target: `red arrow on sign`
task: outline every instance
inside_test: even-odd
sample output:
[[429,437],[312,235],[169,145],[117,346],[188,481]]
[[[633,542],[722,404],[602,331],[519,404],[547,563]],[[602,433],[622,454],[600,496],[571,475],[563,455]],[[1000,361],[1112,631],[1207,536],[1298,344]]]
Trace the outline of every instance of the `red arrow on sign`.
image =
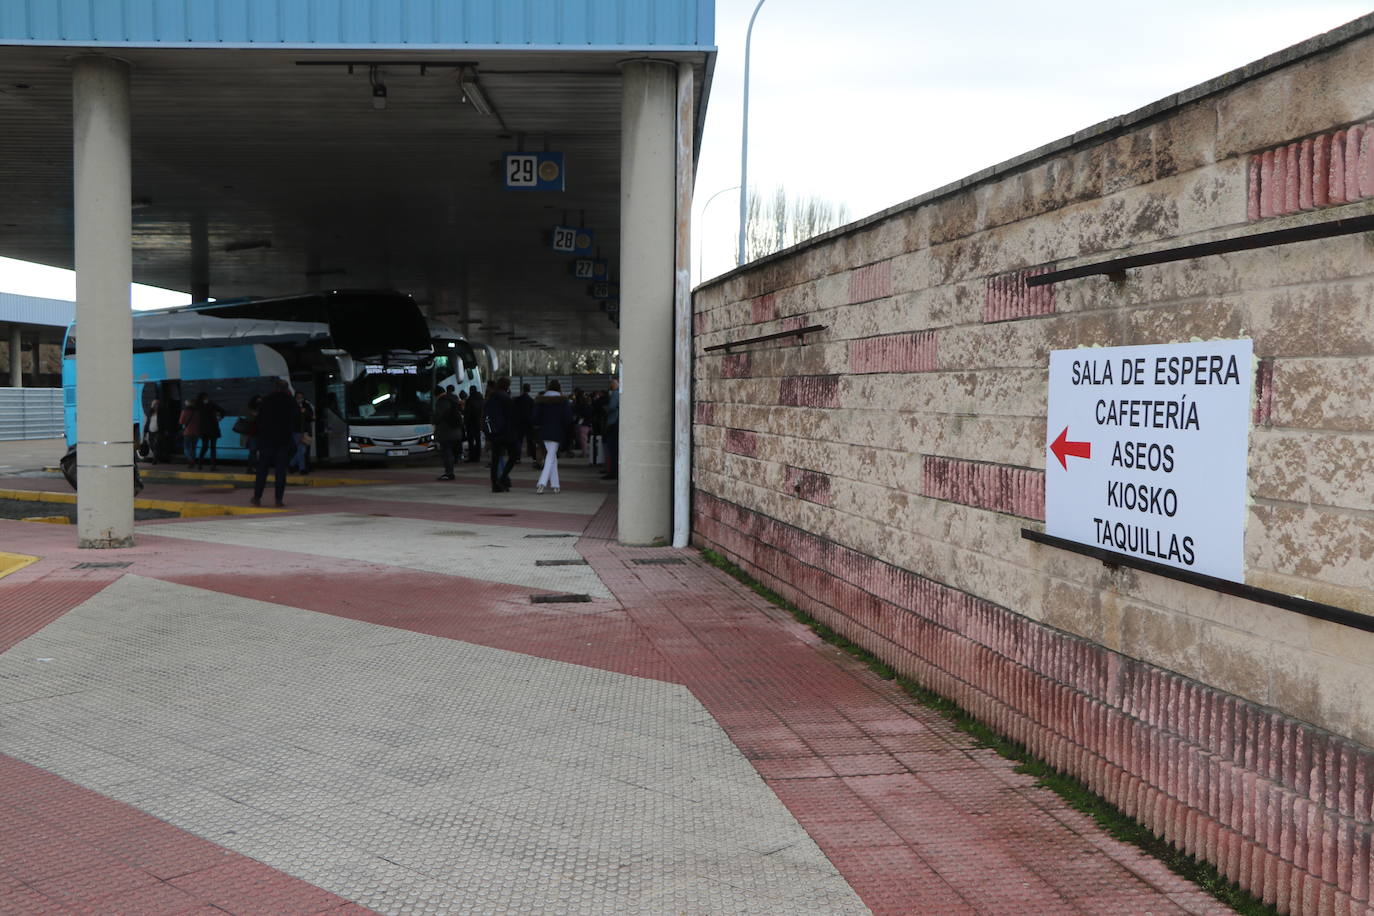
[[1052,451],[1063,467],[1067,470],[1066,458],[1070,456],[1091,459],[1091,443],[1087,441],[1067,441],[1068,430],[1067,425],[1050,446]]

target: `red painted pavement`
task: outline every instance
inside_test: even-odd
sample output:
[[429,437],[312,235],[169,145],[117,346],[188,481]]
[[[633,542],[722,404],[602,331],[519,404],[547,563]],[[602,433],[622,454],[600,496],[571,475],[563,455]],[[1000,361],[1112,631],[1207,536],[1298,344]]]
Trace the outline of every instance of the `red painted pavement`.
[[[598,668],[683,683],[693,691],[875,913],[1226,912],[1210,898],[1137,851],[1106,837],[1086,818],[959,732],[780,611],[684,551],[621,548],[612,541],[613,499],[587,525],[578,547],[617,599],[567,606],[529,604],[530,589],[354,561],[158,538],[152,525],[141,526],[140,546],[128,551],[76,551],[71,528],[35,532],[30,543],[46,560],[0,581],[0,620],[12,639],[57,616],[124,571],[71,571],[80,559],[132,560],[131,573]],[[227,853],[112,802],[46,805],[43,799],[91,796],[47,774],[0,760],[0,816],[19,810],[24,828],[0,831],[1,863],[0,892],[18,906],[63,897],[108,913],[117,895],[178,893],[231,911],[247,902],[258,912],[312,912],[342,903],[314,888]],[[185,851],[188,862],[158,871],[134,858],[142,842]],[[384,503],[390,515],[459,520],[446,508],[397,501]],[[61,874],[22,870],[40,848]],[[635,558],[686,558],[685,566],[639,566]],[[354,511],[353,502],[377,509],[377,501],[329,500],[334,511]],[[528,525],[536,515],[512,510],[512,524]],[[0,537],[33,527],[0,522]],[[87,872],[109,875],[99,887],[84,879]],[[163,831],[155,841],[133,831]]]
[[0,754],[0,914],[26,916],[45,914],[188,914],[192,913],[289,914],[327,913],[337,916],[372,912],[342,898],[190,834],[157,819],[12,758]]

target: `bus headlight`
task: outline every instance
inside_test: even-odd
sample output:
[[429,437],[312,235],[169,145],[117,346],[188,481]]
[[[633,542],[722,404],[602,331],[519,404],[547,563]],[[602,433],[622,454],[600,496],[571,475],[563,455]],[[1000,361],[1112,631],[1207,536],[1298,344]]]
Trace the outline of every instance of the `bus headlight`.
[[370,438],[358,436],[349,436],[349,446],[367,447],[375,445],[374,441]]

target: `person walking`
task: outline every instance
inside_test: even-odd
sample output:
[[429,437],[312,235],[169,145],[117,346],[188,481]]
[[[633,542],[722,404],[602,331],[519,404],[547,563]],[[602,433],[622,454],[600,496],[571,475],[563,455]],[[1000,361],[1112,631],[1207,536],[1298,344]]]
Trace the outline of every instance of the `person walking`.
[[435,388],[434,415],[435,437],[443,464],[444,471],[438,480],[455,480],[454,470],[456,451],[461,448],[463,427],[461,414],[457,399],[442,388]]
[[146,450],[148,459],[154,464],[158,463],[160,455],[161,424],[159,415],[160,407],[158,399],[153,399],[145,412],[143,438],[144,447],[139,452]]
[[514,442],[513,415],[513,403],[509,393],[509,379],[503,376],[493,383],[493,390],[486,402],[481,422],[485,426],[491,457],[490,474],[493,493],[511,490],[510,472],[511,452]]
[[315,417],[315,410],[312,404],[306,399],[304,391],[297,390],[294,395],[299,417],[299,423],[294,439],[296,448],[288,466],[302,474],[310,474],[310,447],[313,442],[313,433]]
[[573,420],[573,411],[570,402],[562,395],[560,382],[554,378],[548,383],[548,387],[534,403],[533,418],[535,428],[546,449],[544,466],[536,487],[536,492],[542,494],[548,486],[554,493],[560,492],[557,458],[559,447],[566,437]]
[[468,452],[466,461],[473,463],[480,462],[482,430],[485,416],[484,401],[481,390],[474,385],[470,390],[466,401],[463,419],[466,425]]
[[178,423],[182,436],[183,450],[188,468],[195,469],[197,465],[196,451],[199,435],[200,414],[197,406],[201,398],[206,397],[205,393],[201,392],[196,399],[185,404],[180,414]]
[[205,392],[200,392],[196,402],[196,409],[198,416],[198,428],[200,441],[199,466],[204,467],[207,451],[210,457],[209,470],[217,470],[217,442],[221,435],[220,422],[226,414]]
[[246,448],[248,466],[251,470],[256,471],[258,460],[257,419],[263,398],[263,396],[254,394],[247,403],[245,413],[243,417],[245,432],[240,434],[240,446]]
[[260,507],[269,467],[274,469],[275,506],[283,508],[288,464],[297,446],[297,436],[302,414],[286,380],[278,378],[274,384],[274,391],[262,399],[257,419],[257,433],[259,457],[252,504]]
[[586,394],[579,388],[575,388],[572,401],[574,417],[574,423],[578,454],[583,457],[587,457],[589,453],[589,438],[592,426],[591,413],[591,403]]
[[516,422],[519,427],[514,448],[512,466],[518,464],[523,449],[533,466],[537,451],[533,415],[535,402],[530,393],[531,386],[524,382],[520,396],[513,398]]
[[605,447],[607,459],[607,472],[602,475],[602,479],[613,480],[618,479],[618,461],[619,457],[618,438],[619,428],[620,380],[613,376],[610,380],[610,393],[607,401],[606,412],[606,425],[603,440]]

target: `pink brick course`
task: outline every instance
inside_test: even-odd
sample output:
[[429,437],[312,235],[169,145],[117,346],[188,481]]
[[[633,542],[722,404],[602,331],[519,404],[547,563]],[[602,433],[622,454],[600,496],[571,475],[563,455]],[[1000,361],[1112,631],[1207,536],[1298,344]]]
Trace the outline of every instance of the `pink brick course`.
[[722,359],[720,377],[729,379],[750,377],[752,363],[750,352],[729,354],[728,352]]
[[1019,319],[1051,314],[1056,310],[1054,285],[1031,287],[1025,283],[1028,278],[1048,272],[1051,268],[1042,267],[989,277],[985,282],[983,321],[987,323]]
[[820,472],[789,466],[786,475],[786,488],[788,493],[805,500],[825,505],[831,505],[831,479],[829,475]]
[[835,375],[828,376],[798,376],[783,378],[780,383],[779,394],[779,404],[783,406],[793,406],[823,408],[840,408],[840,377]]
[[1356,124],[1347,129],[1331,131],[1252,155],[1250,160],[1247,217],[1251,221],[1360,200],[1374,196],[1374,131],[1369,124]]
[[694,530],[699,543],[721,552],[785,598],[1028,748],[1036,755],[1073,775],[1180,848],[1214,861],[1227,876],[1260,897],[1297,912],[1366,912],[1371,872],[1369,807],[1374,796],[1374,752],[1268,709],[1036,623],[1012,611],[699,491]]
[[778,315],[775,295],[770,293],[757,297],[751,301],[751,319],[753,323],[760,323],[776,319]]
[[851,371],[856,374],[876,373],[927,372],[936,370],[937,340],[934,332],[922,331],[854,340],[849,343],[849,361]]
[[724,446],[726,451],[735,454],[751,457],[756,457],[758,445],[756,433],[737,429],[727,429]]
[[886,297],[892,295],[892,278],[891,261],[887,260],[857,268],[850,272],[848,294],[848,300],[850,304],[869,301]]
[[1272,416],[1273,404],[1273,359],[1263,359],[1258,362],[1255,374],[1255,394],[1256,400],[1254,412],[1254,425],[1269,425]]
[[926,455],[922,461],[922,495],[929,497],[1037,520],[1044,520],[1044,472],[1040,470]]

